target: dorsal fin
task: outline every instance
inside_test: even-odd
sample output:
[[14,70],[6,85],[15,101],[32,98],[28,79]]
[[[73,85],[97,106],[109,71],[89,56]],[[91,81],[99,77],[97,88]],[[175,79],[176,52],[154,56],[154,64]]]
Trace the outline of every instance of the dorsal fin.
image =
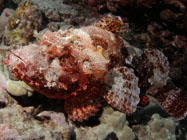
[[93,25],[95,26],[114,33],[120,32],[125,29],[125,27],[122,19],[120,18],[122,17],[111,15],[113,14],[109,14],[107,15],[101,19],[96,23]]

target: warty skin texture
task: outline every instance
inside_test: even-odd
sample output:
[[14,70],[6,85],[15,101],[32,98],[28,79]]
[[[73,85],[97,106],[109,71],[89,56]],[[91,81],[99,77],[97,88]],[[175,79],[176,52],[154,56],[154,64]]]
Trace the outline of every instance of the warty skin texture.
[[[7,66],[11,67],[13,72],[19,80],[22,80],[38,92],[50,98],[63,99],[65,100],[65,109],[70,119],[80,121],[87,120],[90,116],[94,116],[97,112],[103,101],[104,101],[103,96],[108,94],[107,83],[105,79],[108,71],[109,71],[116,67],[122,67],[124,58],[123,59],[122,51],[125,47],[122,40],[115,34],[96,26],[88,26],[77,29],[61,30],[54,32],[47,31],[37,44],[33,44],[25,46],[11,52],[6,62]],[[133,110],[124,109],[120,107],[119,111],[131,113],[135,111],[138,100],[133,106]],[[114,103],[109,100],[114,100],[119,95],[115,95],[112,99],[108,98],[107,102],[112,105]],[[114,107],[124,106],[120,104],[127,104],[124,102],[118,102],[118,99]],[[139,97],[139,90],[136,90],[137,99]],[[126,98],[123,92],[120,98]]]

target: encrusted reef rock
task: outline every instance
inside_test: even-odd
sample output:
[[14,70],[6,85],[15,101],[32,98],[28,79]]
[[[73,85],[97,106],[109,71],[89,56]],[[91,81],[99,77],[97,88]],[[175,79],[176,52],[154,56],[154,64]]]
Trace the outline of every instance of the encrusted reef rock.
[[17,104],[16,100],[15,100],[9,96],[7,92],[3,89],[0,88],[0,109],[6,107],[10,106],[15,105]]
[[[94,18],[95,17],[93,17],[89,8],[82,7],[82,5],[75,4],[71,4],[71,5],[65,3],[64,0],[31,0],[34,4],[38,6],[38,7],[42,12],[44,16],[45,14],[45,19],[47,19],[47,27],[51,30],[57,31],[58,30],[61,28],[65,28],[66,29],[73,26],[80,27],[80,25],[84,24],[86,23],[88,19],[88,23],[94,23],[92,22]],[[88,24],[86,25],[91,25],[89,24]]]
[[62,21],[68,18],[74,18],[79,15],[78,14],[78,13],[76,5],[73,6],[75,7],[73,7],[69,5],[64,4],[63,1],[64,0],[55,0],[55,3],[54,0],[44,0],[46,1],[40,0],[31,0],[34,4],[38,6],[41,11],[45,14],[45,16],[48,20],[55,21]]
[[40,121],[34,119],[31,115],[32,114],[27,113],[25,108],[23,108],[17,105],[12,107],[7,107],[3,109],[0,109],[0,117],[1,115],[0,122],[0,139],[3,140],[10,140],[8,139],[20,140],[27,139],[27,140],[31,139],[35,139],[39,140],[43,139],[44,140],[52,140],[57,139],[61,140],[65,138],[68,133],[71,133],[72,129],[71,126],[69,126],[65,120],[66,120],[63,114],[56,114],[50,113],[54,115],[50,116],[55,116],[56,120],[54,120],[60,122],[61,126],[56,125],[59,123],[54,124],[53,120],[48,120],[48,124],[46,121],[42,125]]
[[176,122],[171,118],[163,118],[158,114],[153,114],[150,121],[149,121],[147,126],[137,125],[138,126],[133,126],[133,130],[138,138],[140,140],[172,140],[176,140],[175,130],[176,128]]
[[8,23],[8,22],[12,16],[14,12],[15,11],[9,8],[5,8],[2,12],[0,18],[0,39],[3,38],[6,27]]
[[0,73],[0,87],[1,89],[5,89],[6,87],[6,83],[7,79],[5,75],[1,70]]
[[29,1],[24,1],[19,4],[19,5],[11,19],[10,18],[9,23],[7,29],[5,33],[5,43],[8,45],[20,45],[27,44],[32,41],[33,41],[34,36],[34,32],[38,32],[42,27],[42,14],[38,8]]
[[0,108],[5,108],[3,107],[10,106],[16,104],[18,103],[14,100],[14,99],[10,97],[6,90],[6,84],[7,78],[3,72],[1,70],[0,73]]
[[79,129],[76,128],[75,131],[77,135],[77,139],[86,140],[102,140],[106,138],[106,139],[110,137],[110,138],[113,136],[109,135],[113,133],[118,140],[132,140],[136,137],[135,136],[131,128],[129,126],[128,128],[128,123],[126,120],[126,115],[123,113],[118,112],[120,111],[115,111],[110,107],[105,107],[101,117],[99,118],[100,122],[100,124],[96,126],[92,127],[86,127]]

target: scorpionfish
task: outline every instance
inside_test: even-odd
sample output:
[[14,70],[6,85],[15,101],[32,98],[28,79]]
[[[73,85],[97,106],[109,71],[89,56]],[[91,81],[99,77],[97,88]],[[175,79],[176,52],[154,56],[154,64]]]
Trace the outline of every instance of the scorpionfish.
[[138,79],[135,75],[133,69],[124,66],[124,56],[125,46],[122,39],[115,33],[123,29],[123,20],[119,17],[108,15],[93,25],[82,27],[75,29],[59,30],[55,32],[46,31],[37,43],[24,46],[12,51],[5,62],[6,65],[12,69],[12,71],[18,79],[23,81],[39,93],[44,95],[50,98],[61,99],[65,100],[64,108],[69,118],[74,121],[83,121],[96,114],[104,101],[105,101],[114,108],[127,114],[131,114],[135,111],[140,99],[139,98],[140,90],[138,86]]

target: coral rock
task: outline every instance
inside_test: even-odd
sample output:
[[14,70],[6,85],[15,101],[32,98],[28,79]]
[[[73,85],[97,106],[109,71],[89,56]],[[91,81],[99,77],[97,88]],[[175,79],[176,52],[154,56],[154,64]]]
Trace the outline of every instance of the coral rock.
[[[77,7],[77,5],[72,5],[74,6],[64,4],[64,0],[44,0],[46,1],[40,0],[31,0],[31,2],[35,5],[37,5],[40,10],[44,13],[46,18],[50,21],[64,21],[68,19],[72,20],[76,18],[78,16],[82,16],[78,13],[83,9],[79,9],[81,7]],[[78,9],[80,10],[78,12],[77,8]]]
[[7,79],[5,75],[1,70],[0,73],[0,89],[6,89],[6,81]]
[[14,10],[7,8],[5,8],[2,12],[0,16],[0,37],[1,39],[4,34],[6,27],[8,23],[8,22],[13,14],[14,12]]
[[41,123],[41,118],[40,121],[39,121],[35,119],[20,106],[16,105],[13,106],[0,109],[0,117],[1,115],[0,124],[0,139],[3,140],[13,139],[16,140],[23,140],[23,139],[27,140],[32,139],[39,140],[43,139],[46,140],[50,140],[59,139],[63,137],[64,139],[64,134],[66,134],[72,131],[71,125],[67,123],[65,117],[63,113],[55,113],[51,112],[47,114],[48,113],[42,113],[39,115],[47,116],[51,117],[49,118],[51,119],[46,122]]
[[150,121],[149,120],[148,125],[144,126],[140,125],[133,126],[133,130],[138,138],[140,140],[159,140],[176,140],[175,130],[176,128],[176,123],[174,119],[170,118],[163,118],[158,114],[153,114]]
[[11,129],[9,125],[7,124],[0,124],[0,138],[1,140],[14,139],[19,136],[19,134],[17,130],[15,129]]
[[113,110],[111,107],[105,107],[101,116],[99,119],[100,120],[100,124],[96,126],[92,127],[85,127],[82,129],[81,130],[76,128],[75,130],[77,135],[77,139],[86,140],[107,140],[111,139],[118,140],[132,140],[136,137],[135,136],[132,130],[128,125],[128,121],[126,120],[126,116],[125,114],[118,111]]
[[53,129],[55,125],[56,129],[54,130],[58,130],[66,132],[70,131],[72,128],[71,123],[68,121],[63,113],[58,113],[51,111],[44,111],[42,112],[38,114],[37,113],[37,117],[38,117],[43,121],[44,121],[45,126],[49,128],[52,128]]
[[32,41],[34,37],[33,35],[35,31],[39,31],[41,29],[42,25],[42,14],[35,5],[28,1],[24,1],[19,4],[19,5],[11,19],[9,21],[5,35],[6,42],[4,42],[8,45],[16,45],[16,44],[20,45],[27,44],[31,41]]

